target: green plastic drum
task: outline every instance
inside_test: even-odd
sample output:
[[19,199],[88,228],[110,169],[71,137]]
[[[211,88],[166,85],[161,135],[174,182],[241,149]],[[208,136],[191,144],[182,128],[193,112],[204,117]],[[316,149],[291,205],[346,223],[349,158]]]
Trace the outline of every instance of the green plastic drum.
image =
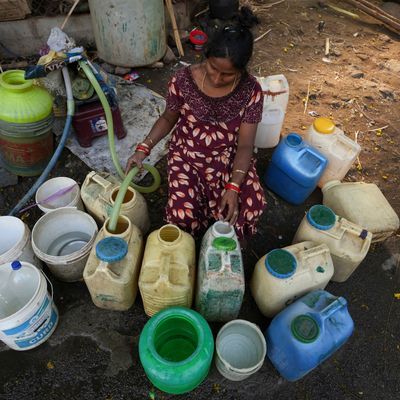
[[207,322],[198,312],[182,307],[172,307],[161,311],[151,318],[146,324],[140,336],[139,345],[139,353],[140,359],[147,376],[154,386],[165,392],[173,394],[180,394],[188,392],[194,389],[206,378],[213,358],[214,346],[214,339],[210,328]]
[[24,79],[24,70],[11,70],[0,74],[0,156],[5,166],[10,172],[23,176],[30,176],[39,175],[46,166],[53,152],[53,139],[52,130],[54,118],[52,112],[53,100],[49,93],[41,87],[34,85],[33,81]]

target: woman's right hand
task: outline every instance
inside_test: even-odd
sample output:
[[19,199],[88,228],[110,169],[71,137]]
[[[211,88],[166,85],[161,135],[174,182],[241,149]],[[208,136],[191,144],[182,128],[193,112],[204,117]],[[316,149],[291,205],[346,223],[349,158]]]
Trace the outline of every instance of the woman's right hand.
[[125,171],[125,174],[128,174],[131,169],[135,166],[137,166],[139,169],[140,171],[143,167],[143,161],[146,157],[146,155],[144,152],[140,151],[136,151],[133,155],[129,157],[127,163]]

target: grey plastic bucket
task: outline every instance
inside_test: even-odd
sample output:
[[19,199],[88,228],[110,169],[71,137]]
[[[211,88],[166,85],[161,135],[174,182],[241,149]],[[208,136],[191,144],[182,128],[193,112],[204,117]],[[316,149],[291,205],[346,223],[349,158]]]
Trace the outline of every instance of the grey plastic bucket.
[[260,369],[263,365],[266,354],[266,342],[264,336],[259,328],[254,324],[248,321],[238,319],[229,322],[222,327],[217,335],[216,344],[216,354],[215,363],[218,370],[223,376],[232,381],[240,381],[249,377]]

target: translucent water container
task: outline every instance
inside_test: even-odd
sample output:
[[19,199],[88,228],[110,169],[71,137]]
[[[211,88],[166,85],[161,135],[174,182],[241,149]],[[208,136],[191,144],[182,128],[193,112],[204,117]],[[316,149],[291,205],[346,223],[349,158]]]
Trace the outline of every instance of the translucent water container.
[[320,188],[326,183],[332,180],[342,180],[345,176],[351,167],[361,150],[360,145],[346,136],[342,130],[335,126],[334,122],[331,119],[322,117],[315,120],[306,133],[305,140],[308,142],[327,158],[328,165],[318,184]]
[[139,278],[139,287],[143,302],[144,309],[147,315],[151,316],[159,311],[172,306],[182,306],[190,308],[193,300],[196,263],[195,244],[193,237],[176,226],[171,224],[167,224],[149,235],[146,243],[141,270]]
[[277,315],[271,322],[266,332],[267,350],[267,355],[274,366],[284,378],[290,381],[296,381],[311,371],[327,359],[347,341],[352,334],[355,325],[347,309],[347,301],[342,297],[337,297],[323,290],[317,290],[309,293],[289,306]]
[[370,247],[372,234],[362,227],[336,215],[331,209],[323,205],[314,205],[309,210],[301,222],[292,243],[297,243],[309,240],[318,243],[323,243],[327,245],[330,251],[334,267],[334,272],[332,280],[336,282],[345,282],[365,258]]
[[[27,262],[14,261],[11,263],[7,263],[0,265],[0,340],[2,341],[13,350],[24,351],[34,348],[45,342],[53,334],[58,322],[58,311],[53,299],[53,288],[51,283],[44,274],[44,273],[35,266]],[[52,293],[48,292],[47,281],[49,282]]]
[[281,249],[274,249],[261,258],[257,263],[254,270],[250,284],[251,291],[259,309],[266,316],[271,318],[295,300],[311,290],[324,289],[334,273],[334,269],[332,260],[328,246],[325,244],[318,244],[310,241],[306,241],[297,244],[285,247]]
[[239,314],[242,303],[245,287],[245,283],[242,256],[240,246],[234,228],[228,223],[217,220],[208,230],[204,236],[202,242],[200,252],[197,276],[196,299],[196,309],[201,314],[209,321],[229,321],[236,318]]
[[274,151],[271,161],[266,171],[264,179],[267,187],[290,203],[297,205],[303,203],[306,199],[315,189],[327,165],[327,159],[310,145],[303,141],[302,137],[295,133],[290,133],[280,141],[279,145]]
[[394,234],[399,228],[400,223],[399,218],[396,213],[380,190],[375,184],[360,182],[350,182],[342,183],[339,181],[330,181],[322,187],[323,197],[323,204],[331,208],[337,214],[367,229],[372,233],[372,242],[377,242],[382,241]]
[[[99,173],[92,171],[86,177],[81,189],[81,197],[87,211],[102,225],[111,214],[114,204],[118,194],[121,182],[113,176],[107,173]],[[133,225],[139,228],[143,234],[147,233],[150,226],[147,204],[143,196],[131,187],[128,188],[121,206],[120,215],[124,215],[129,218]]]
[[128,310],[133,304],[137,295],[138,283],[138,279],[143,253],[143,238],[140,230],[130,222],[128,218],[124,216],[120,216],[118,220],[117,228],[114,232],[110,232],[107,227],[109,220],[108,218],[104,225],[97,235],[96,240],[89,257],[84,270],[83,277],[90,293],[93,301],[96,307],[113,310]]
[[255,142],[255,147],[262,148],[268,148],[275,147],[279,142],[289,97],[289,86],[286,77],[283,75],[273,75],[266,77],[256,77],[262,88],[264,96],[264,102],[262,120],[258,125]]

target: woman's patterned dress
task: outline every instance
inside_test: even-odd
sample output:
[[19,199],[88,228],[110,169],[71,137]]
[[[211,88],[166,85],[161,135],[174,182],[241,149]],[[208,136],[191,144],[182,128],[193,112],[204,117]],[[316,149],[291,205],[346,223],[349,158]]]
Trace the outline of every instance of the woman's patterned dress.
[[[241,123],[258,123],[262,118],[263,98],[261,87],[253,76],[244,74],[233,92],[225,96],[216,98],[210,97],[203,93],[194,80],[189,66],[178,71],[168,85],[167,108],[180,114],[170,142],[168,157],[169,200],[166,209],[166,221],[171,223],[194,235],[208,227],[211,221],[219,219],[219,207],[225,185],[230,179],[237,147],[239,130]],[[239,238],[256,233],[256,224],[266,205],[264,193],[255,169],[255,161],[253,158],[241,187],[241,192],[239,196],[239,213],[235,228]]]

